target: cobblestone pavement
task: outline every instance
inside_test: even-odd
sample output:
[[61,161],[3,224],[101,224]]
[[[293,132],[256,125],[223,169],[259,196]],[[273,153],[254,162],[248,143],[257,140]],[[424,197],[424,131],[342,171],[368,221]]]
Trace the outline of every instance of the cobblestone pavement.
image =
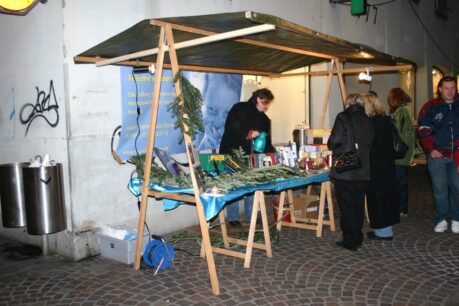
[[[254,250],[251,267],[244,270],[242,260],[216,254],[215,259],[222,294],[215,296],[211,291],[206,262],[198,256],[176,251],[175,269],[160,271],[155,277],[152,270],[143,269],[135,271],[129,266],[100,257],[94,257],[76,263],[57,256],[42,257],[12,256],[15,243],[0,239],[0,305],[459,305],[459,235],[448,232],[440,234],[433,232],[432,201],[429,205],[411,205],[417,207],[394,228],[395,236],[394,241],[365,241],[363,246],[357,253],[337,248],[334,242],[340,239],[340,231],[330,232],[326,226],[323,237],[319,239],[310,231],[283,228],[279,241],[273,244],[273,258],[267,258],[261,250]],[[431,197],[422,186],[417,185],[412,188],[412,201],[431,201]],[[200,249],[194,241],[180,241],[175,247],[198,255]],[[414,175],[414,181],[426,177]]]

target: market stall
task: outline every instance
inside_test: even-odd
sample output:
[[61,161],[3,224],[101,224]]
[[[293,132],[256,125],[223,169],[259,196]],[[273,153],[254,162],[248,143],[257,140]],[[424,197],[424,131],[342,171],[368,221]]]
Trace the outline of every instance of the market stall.
[[[321,128],[327,111],[332,77],[336,75],[339,81],[343,102],[346,94],[342,75],[348,72],[343,67],[343,61],[364,64],[358,71],[388,71],[413,70],[413,65],[408,61],[388,55],[362,45],[352,43],[314,31],[274,16],[252,12],[238,12],[232,13],[200,16],[163,18],[143,21],[75,57],[75,63],[94,63],[98,66],[111,65],[148,66],[154,64],[156,68],[148,143],[145,162],[144,175],[145,179],[141,188],[142,196],[137,236],[142,237],[148,198],[171,199],[195,204],[199,219],[203,242],[202,252],[207,261],[213,294],[219,294],[220,290],[213,256],[213,252],[244,258],[246,268],[250,263],[251,247],[257,247],[266,250],[268,256],[272,255],[267,231],[266,210],[264,206],[263,187],[259,186],[255,190],[255,207],[261,208],[265,241],[265,245],[257,245],[253,243],[256,215],[252,215],[248,242],[238,242],[247,245],[247,251],[243,254],[234,254],[227,250],[220,250],[210,245],[209,228],[201,195],[200,184],[195,172],[196,158],[192,157],[196,154],[185,120],[183,126],[186,151],[193,188],[188,194],[152,189],[149,179],[151,169],[149,165],[152,160],[162,72],[165,67],[171,68],[175,77],[179,70],[218,72],[279,77],[289,76],[284,72],[322,62],[330,62],[328,71],[309,73],[313,75],[324,74],[328,76],[322,111]],[[138,238],[134,268],[139,270],[142,241]],[[328,180],[322,180],[328,183],[328,189],[323,189],[321,200],[322,205],[330,191]],[[176,81],[175,88],[177,97],[181,96],[180,84]],[[288,190],[287,186],[276,190]],[[221,231],[226,231],[224,224]]]

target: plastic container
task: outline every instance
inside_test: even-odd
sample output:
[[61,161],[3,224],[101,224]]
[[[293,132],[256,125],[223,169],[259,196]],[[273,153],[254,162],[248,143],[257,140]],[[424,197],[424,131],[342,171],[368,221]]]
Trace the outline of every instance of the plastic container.
[[29,234],[38,235],[49,234],[61,231],[66,229],[66,222],[63,179],[61,163],[53,166],[33,167],[23,167],[24,190],[26,207],[27,223],[27,230]]
[[[278,217],[279,210],[279,206],[280,196],[277,195],[272,197],[273,213],[274,218],[274,222],[276,222]],[[291,222],[290,210],[289,207],[287,194],[284,199],[284,205],[282,215],[285,215],[285,217],[281,220],[287,222]]]
[[4,228],[15,228],[24,227],[27,225],[25,200],[23,182],[23,167],[27,167],[30,163],[12,163],[10,164],[6,164],[0,165],[0,196],[2,215],[2,220]]
[[[97,233],[97,240],[100,247],[100,256],[111,259],[129,265],[134,263],[135,255],[136,244],[136,240],[124,240],[109,236],[101,233]],[[142,252],[144,250],[149,241],[148,235],[143,238]]]

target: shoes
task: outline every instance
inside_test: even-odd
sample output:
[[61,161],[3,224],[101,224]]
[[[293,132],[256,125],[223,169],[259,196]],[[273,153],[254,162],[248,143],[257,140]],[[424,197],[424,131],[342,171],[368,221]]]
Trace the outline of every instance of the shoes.
[[377,236],[372,230],[371,232],[367,232],[367,238],[371,240],[388,241],[392,241],[393,239],[393,237],[392,236],[384,237]]
[[240,227],[242,226],[240,222],[241,221],[230,221],[228,222],[229,226],[234,227]]
[[340,242],[336,242],[336,245],[342,248],[344,248],[351,251],[356,252],[357,250],[357,246],[352,246],[347,244],[342,241],[338,241]]
[[[446,220],[442,220],[435,226],[434,231],[438,233],[442,233],[446,231],[448,227],[448,224]],[[457,224],[455,227],[458,231],[459,233],[459,227]]]
[[452,232],[457,234],[458,232],[459,234],[459,221],[452,220],[451,229]]

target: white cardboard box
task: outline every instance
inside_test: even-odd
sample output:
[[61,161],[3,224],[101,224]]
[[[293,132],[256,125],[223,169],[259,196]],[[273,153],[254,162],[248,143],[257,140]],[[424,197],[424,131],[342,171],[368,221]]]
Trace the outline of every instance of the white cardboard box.
[[[99,244],[100,248],[100,255],[104,257],[118,261],[124,263],[128,265],[133,264],[135,255],[136,240],[123,240],[113,237],[105,235],[101,233],[97,233],[97,240]],[[149,235],[143,237],[142,253],[149,241]]]

